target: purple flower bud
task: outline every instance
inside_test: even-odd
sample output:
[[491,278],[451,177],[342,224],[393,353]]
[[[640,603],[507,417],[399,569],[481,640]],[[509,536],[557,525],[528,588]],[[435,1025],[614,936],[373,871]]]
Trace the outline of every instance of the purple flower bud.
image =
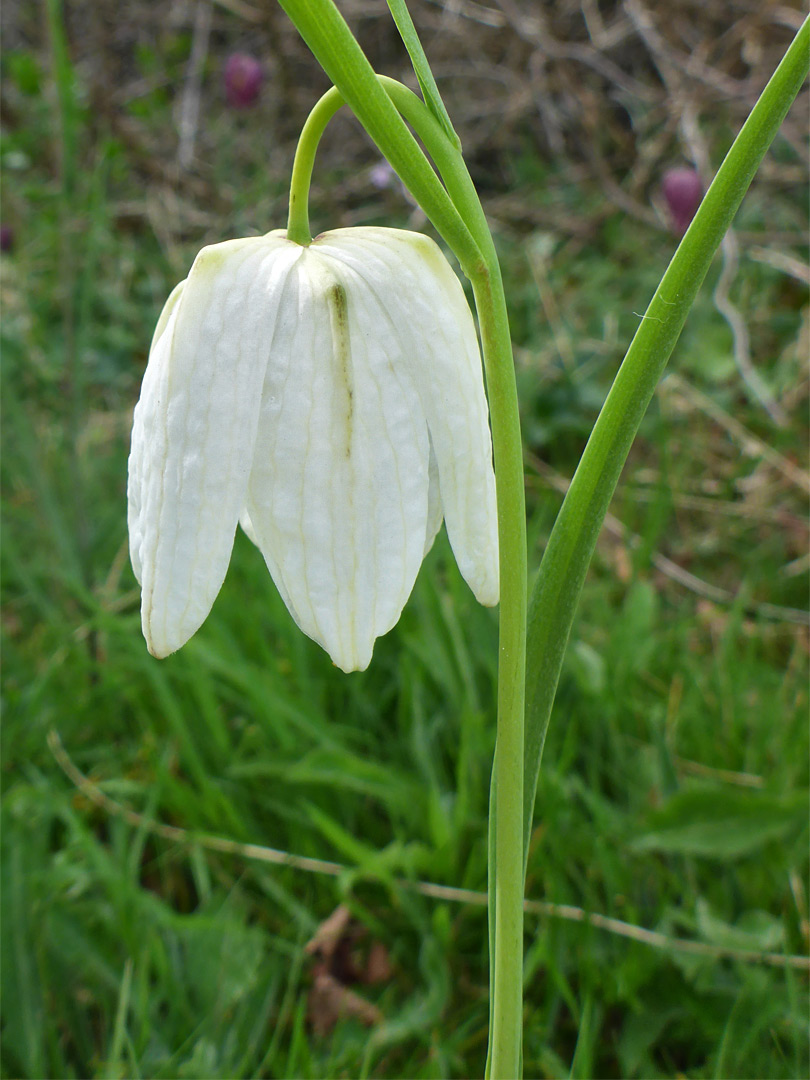
[[373,187],[379,190],[383,190],[391,187],[396,178],[394,171],[390,164],[386,161],[382,161],[370,168],[369,175],[369,179]]
[[7,253],[13,249],[15,240],[14,231],[11,225],[3,224],[0,227],[0,252]]
[[703,193],[703,186],[699,175],[695,169],[687,167],[669,169],[663,176],[662,189],[671,217],[674,231],[679,234],[685,233],[702,199]]
[[263,80],[263,70],[260,61],[249,55],[240,53],[235,53],[230,56],[226,62],[223,75],[226,94],[229,104],[236,108],[246,108],[254,104],[258,98]]

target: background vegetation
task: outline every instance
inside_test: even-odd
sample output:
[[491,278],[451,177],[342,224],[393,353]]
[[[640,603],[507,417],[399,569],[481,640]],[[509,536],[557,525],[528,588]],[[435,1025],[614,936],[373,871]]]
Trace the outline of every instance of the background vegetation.
[[[325,81],[272,1],[7,4],[3,12],[3,610],[3,1077],[460,1077],[481,1074],[487,1028],[486,913],[474,896],[424,895],[419,880],[479,893],[486,886],[486,810],[493,737],[496,615],[475,605],[441,536],[397,628],[378,643],[370,670],[346,677],[292,625],[258,554],[240,533],[224,588],[206,625],[180,653],[159,664],[146,654],[126,544],[125,477],[131,415],[159,308],[202,244],[282,226],[294,137]],[[526,917],[526,1075],[541,1077],[806,1077],[808,748],[807,361],[805,99],[792,114],[695,309],[640,436],[603,534],[572,637],[541,773],[527,895],[544,905]],[[611,377],[676,243],[659,193],[664,169],[685,163],[714,167],[798,25],[799,5],[710,0],[702,3],[413,1],[412,10],[488,208],[504,264],[519,369],[534,567]],[[375,222],[425,227],[354,122],[340,117],[325,138],[312,204],[316,228]],[[408,68],[383,4],[342,4],[378,70],[403,78]],[[237,50],[260,58],[265,80],[254,106],[237,111],[224,95],[222,65]],[[274,864],[244,843],[342,863],[345,871]],[[342,902],[354,921],[321,925]],[[52,731],[91,785],[75,775]]]

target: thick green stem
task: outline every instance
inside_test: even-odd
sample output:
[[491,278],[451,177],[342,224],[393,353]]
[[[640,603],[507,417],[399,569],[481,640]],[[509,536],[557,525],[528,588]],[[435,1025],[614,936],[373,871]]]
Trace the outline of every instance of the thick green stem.
[[[386,77],[374,76],[377,86],[416,130],[438,168],[455,212],[465,228],[459,248],[443,233],[473,285],[480,328],[489,399],[498,505],[500,565],[500,625],[497,748],[494,768],[491,813],[494,818],[491,853],[492,998],[488,1074],[495,1080],[512,1080],[519,1075],[522,1031],[523,887],[522,824],[523,820],[525,641],[527,590],[525,511],[521,438],[508,317],[499,264],[483,210],[461,154],[426,107],[408,88]],[[315,149],[328,120],[340,106],[343,94],[331,89],[315,107],[302,134],[294,164],[288,237],[304,244],[310,240],[306,200]],[[411,190],[440,233],[437,205],[430,198],[424,201]],[[396,169],[400,171],[384,145],[378,144]]]
[[761,161],[809,70],[810,22],[806,20],[729,151],[643,317],[594,428],[549,539],[530,602],[528,640],[524,859],[528,849],[537,780],[545,736],[571,625],[596,541],[633,439],[715,253],[738,208]]
[[418,133],[439,170],[445,184],[484,257],[484,268],[469,271],[476,301],[489,397],[498,503],[500,558],[500,618],[497,739],[490,811],[494,821],[490,854],[491,926],[492,934],[491,1023],[488,1074],[495,1080],[511,1080],[519,1075],[522,1028],[523,886],[522,826],[524,797],[524,708],[527,584],[527,563],[522,443],[507,309],[498,259],[481,203],[462,157],[425,105],[409,89],[385,77],[378,77],[396,106]]
[[494,819],[494,843],[490,851],[490,902],[494,949],[491,983],[491,1022],[488,1075],[495,1080],[512,1080],[520,1075],[522,1027],[523,953],[523,863],[522,840],[524,761],[524,705],[527,583],[525,509],[520,430],[507,314],[498,264],[495,277],[488,275],[473,281],[488,380],[496,471],[499,523],[501,599],[500,617],[497,738],[490,809]]

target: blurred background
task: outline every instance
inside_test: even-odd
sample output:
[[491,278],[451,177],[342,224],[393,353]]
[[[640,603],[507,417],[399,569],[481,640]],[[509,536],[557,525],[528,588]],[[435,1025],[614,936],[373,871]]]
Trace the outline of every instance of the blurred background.
[[[378,642],[369,671],[345,677],[292,623],[256,551],[240,533],[226,582],[206,624],[181,652],[160,663],[148,656],[140,633],[139,594],[127,558],[125,490],[129,431],[158,311],[203,244],[282,227],[296,134],[327,81],[272,0],[5,1],[2,13],[3,604],[2,1077],[458,1077],[482,1075],[487,1027],[486,868],[486,813],[494,728],[497,615],[474,604],[441,534],[397,628]],[[526,959],[525,1070],[526,1077],[799,1077],[807,1075],[808,516],[807,93],[794,105],[703,288],[634,448],[599,543],[570,644],[541,772],[527,886]],[[523,415],[531,565],[535,570],[564,492],[620,360],[706,184],[800,23],[802,4],[765,0],[412,0],[410,7],[490,219],[506,277]],[[315,230],[374,223],[431,230],[353,119],[340,114],[326,132],[316,165],[310,212]],[[377,70],[416,85],[386,7],[381,0],[339,3]],[[331,865],[283,859],[244,845],[264,845]]]

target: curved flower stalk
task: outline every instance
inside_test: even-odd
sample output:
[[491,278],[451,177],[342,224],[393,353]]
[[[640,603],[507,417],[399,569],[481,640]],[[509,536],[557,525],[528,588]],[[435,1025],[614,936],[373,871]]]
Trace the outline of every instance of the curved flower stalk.
[[472,316],[459,281],[433,240],[419,234],[383,228],[350,228],[323,234],[307,247],[288,240],[282,229],[262,237],[232,240],[201,250],[187,278],[172,292],[158,321],[133,426],[128,491],[131,560],[142,589],[142,625],[150,652],[161,658],[181,647],[203,623],[224,580],[238,520],[260,548],[286,606],[301,629],[325,648],[343,671],[362,670],[369,664],[375,639],[395,626],[443,518],[460,569],[479,601],[490,606],[498,602],[498,539],[492,452],[479,349]]

